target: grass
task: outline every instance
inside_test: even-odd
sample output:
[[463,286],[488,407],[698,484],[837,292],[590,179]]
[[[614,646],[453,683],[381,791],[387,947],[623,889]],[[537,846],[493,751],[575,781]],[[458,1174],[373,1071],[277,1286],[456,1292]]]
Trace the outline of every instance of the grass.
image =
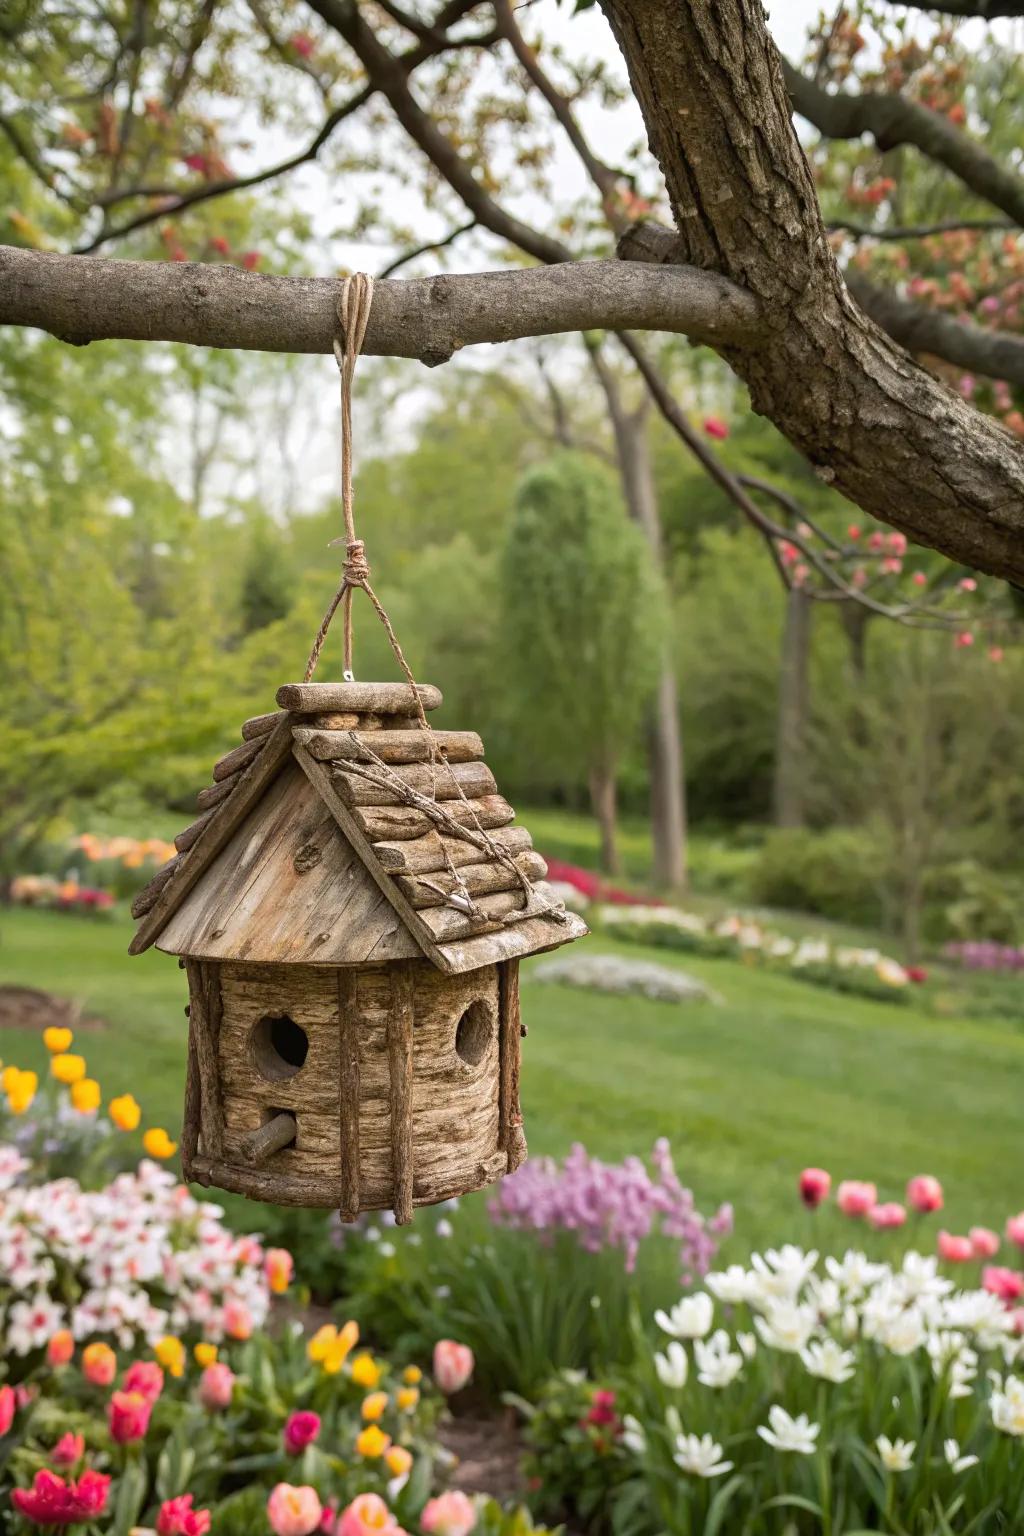
[[[793,1188],[797,1171],[808,1163],[826,1166],[838,1177],[870,1177],[892,1198],[914,1172],[934,1172],[947,1187],[948,1225],[959,1230],[978,1222],[997,1226],[1021,1204],[1016,1131],[1024,1056],[1024,1035],[988,1021],[930,1017],[914,1008],[861,1001],[726,960],[674,959],[671,954],[600,941],[602,947],[680,967],[712,985],[724,1005],[684,1008],[533,983],[527,965],[523,1004],[530,1031],[524,1052],[523,1098],[531,1152],[561,1154],[577,1139],[607,1159],[647,1152],[658,1135],[670,1138],[680,1173],[705,1209],[723,1199],[734,1202],[740,1236],[756,1243],[802,1234]],[[107,1095],[131,1089],[143,1104],[147,1122],[179,1126],[185,1043],[185,982],[173,959],[153,951],[133,960],[126,955],[130,925],[15,909],[1,917],[0,981],[39,986],[76,997],[110,1026],[79,1040]],[[0,1039],[0,1056],[23,1066],[44,1064],[45,1052],[38,1037],[12,1030]]]

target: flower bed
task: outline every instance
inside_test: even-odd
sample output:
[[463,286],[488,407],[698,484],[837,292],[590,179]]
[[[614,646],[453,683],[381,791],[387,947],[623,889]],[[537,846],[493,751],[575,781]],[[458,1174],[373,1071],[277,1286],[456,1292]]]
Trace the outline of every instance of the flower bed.
[[834,945],[827,940],[807,937],[797,940],[764,927],[756,921],[735,915],[713,920],[673,907],[631,907],[603,906],[591,918],[610,936],[630,942],[706,956],[735,958],[843,992],[889,1001],[907,1002],[911,983],[925,980],[924,973],[917,968],[906,968],[876,949]]
[[45,875],[23,875],[13,878],[10,887],[10,898],[13,904],[90,915],[110,913],[116,899],[111,891],[98,887],[81,885],[76,878],[59,879]]

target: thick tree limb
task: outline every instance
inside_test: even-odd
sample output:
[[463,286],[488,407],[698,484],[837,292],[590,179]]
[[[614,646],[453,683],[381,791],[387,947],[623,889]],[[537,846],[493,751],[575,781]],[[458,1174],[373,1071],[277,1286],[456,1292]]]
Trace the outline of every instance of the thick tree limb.
[[769,418],[818,468],[820,475],[863,509],[964,564],[1024,583],[1024,448],[1000,426],[971,407],[918,365],[858,309],[845,288],[823,224],[809,168],[791,122],[790,106],[778,54],[767,32],[760,0],[602,0],[625,57],[651,142],[666,178],[682,250],[690,263],[719,270],[759,296],[774,331],[769,344],[721,348],[724,357],[749,386],[754,408]]
[[1010,215],[1018,225],[1024,225],[1024,178],[1000,164],[984,147],[950,122],[947,117],[897,93],[831,93],[782,60],[783,77],[796,111],[829,139],[854,139],[868,132],[882,151],[908,143],[955,174],[969,189]]
[[[443,362],[462,346],[593,328],[633,327],[676,332],[716,346],[754,338],[760,330],[759,306],[740,288],[717,275],[684,268],[658,268],[596,261],[415,280],[377,282],[364,350],[367,354],[413,357],[431,365]],[[338,328],[335,306],[340,290],[338,281],[261,275],[218,264],[113,261],[0,246],[0,322],[39,327],[75,344],[110,338],[175,341],[248,350],[329,353]]]
[[1024,387],[1024,338],[1002,332],[989,330],[940,311],[927,309],[890,291],[880,289],[856,275],[847,274],[847,285],[863,309],[891,336],[912,352],[930,354],[963,368]]

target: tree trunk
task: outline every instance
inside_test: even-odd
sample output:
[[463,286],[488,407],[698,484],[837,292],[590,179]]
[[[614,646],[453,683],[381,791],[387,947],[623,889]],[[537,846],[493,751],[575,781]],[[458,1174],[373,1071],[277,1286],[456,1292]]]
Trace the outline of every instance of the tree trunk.
[[[657,688],[647,723],[647,741],[654,884],[660,889],[682,889],[687,883],[687,828],[684,759],[677,682],[671,655],[670,639],[666,639]],[[614,434],[621,482],[630,517],[639,524],[650,546],[658,570],[663,573],[663,542],[647,429],[647,411],[651,400],[646,394],[638,411],[631,414],[624,409],[618,382],[596,345],[588,348],[607,400]]]
[[779,684],[774,792],[774,823],[781,828],[801,828],[805,821],[807,734],[809,691],[809,663],[811,603],[803,589],[795,587],[789,590],[783,639]]
[[866,675],[866,645],[869,620],[872,616],[870,611],[857,602],[843,601],[840,605],[840,616],[848,642],[850,666],[854,681],[859,686],[863,685]]
[[605,764],[592,767],[589,777],[589,782],[592,810],[599,827],[600,837],[600,866],[603,872],[612,875],[620,875],[621,867],[617,836],[617,789],[615,767]]

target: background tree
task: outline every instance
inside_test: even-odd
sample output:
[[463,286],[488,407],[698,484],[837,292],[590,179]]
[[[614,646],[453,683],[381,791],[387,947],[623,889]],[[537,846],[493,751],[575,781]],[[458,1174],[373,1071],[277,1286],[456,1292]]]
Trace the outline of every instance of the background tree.
[[556,746],[560,762],[585,769],[594,813],[600,827],[602,867],[613,874],[620,868],[616,832],[617,773],[624,746],[638,725],[656,684],[662,625],[662,603],[650,553],[640,529],[625,523],[609,472],[580,455],[566,452],[528,473],[519,489],[503,557],[502,590],[506,607],[504,638],[510,675],[534,684],[530,707],[521,720],[524,750],[545,756]]

